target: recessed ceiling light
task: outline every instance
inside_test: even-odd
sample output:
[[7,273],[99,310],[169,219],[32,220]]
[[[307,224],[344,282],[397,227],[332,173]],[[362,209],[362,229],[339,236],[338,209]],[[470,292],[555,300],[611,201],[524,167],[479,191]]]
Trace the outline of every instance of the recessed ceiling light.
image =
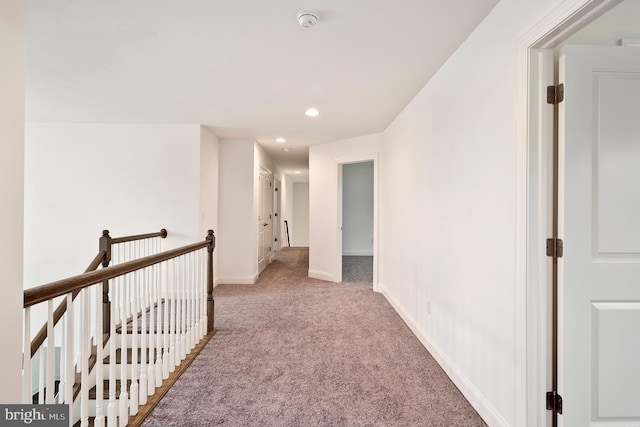
[[286,141],[286,139],[282,137],[278,137],[277,139],[276,137],[276,142],[281,143],[287,142]]
[[299,174],[302,172],[299,171],[295,171],[295,174]]
[[289,148],[283,148],[283,151],[288,152],[292,150]]
[[310,109],[306,110],[305,115],[309,116],[310,117],[316,117],[319,115],[319,111],[317,109],[313,108],[308,108]]

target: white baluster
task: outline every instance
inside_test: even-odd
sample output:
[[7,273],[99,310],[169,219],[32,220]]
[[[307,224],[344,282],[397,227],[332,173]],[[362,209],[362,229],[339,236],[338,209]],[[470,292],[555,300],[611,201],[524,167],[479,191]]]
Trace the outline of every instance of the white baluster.
[[202,318],[201,333],[203,337],[207,332],[208,323],[207,300],[207,280],[206,276],[207,266],[207,250],[206,248],[201,251],[200,262],[200,297],[202,314]]
[[170,313],[171,322],[170,329],[170,347],[169,351],[170,365],[169,363],[170,372],[174,372],[178,358],[176,355],[176,315],[176,276],[176,261],[174,257],[171,263],[172,269],[168,283],[170,300],[171,300]]
[[170,301],[168,292],[169,268],[169,263],[167,260],[164,264],[164,274],[161,281],[163,300],[163,308],[164,312],[163,325],[163,340],[164,348],[162,357],[163,359],[163,364],[162,375],[163,379],[167,379],[169,377],[170,367],[170,320],[169,322]]
[[147,280],[149,315],[148,353],[147,391],[147,396],[152,396],[155,392],[155,384],[156,384],[154,356],[155,344],[155,329],[157,314],[157,310],[155,302],[156,298],[155,295],[156,291],[155,286],[155,266],[150,266],[147,270]]
[[193,310],[192,314],[194,319],[193,323],[194,345],[198,344],[201,338],[200,334],[201,328],[200,312],[199,299],[199,289],[198,285],[199,281],[199,273],[198,269],[199,265],[199,250],[194,252],[192,269],[193,269],[192,297],[193,303]]
[[194,347],[193,322],[192,312],[193,308],[192,300],[193,270],[193,252],[186,255],[186,262],[187,266],[186,270],[186,278],[187,276],[186,287],[187,311],[186,315],[187,323],[187,341],[186,352],[189,353]]
[[31,336],[30,332],[31,324],[31,307],[26,307],[24,310],[24,327],[23,350],[23,373],[22,404],[32,404],[32,368],[31,345]]
[[[111,281],[110,292],[110,298],[112,309],[111,314],[117,324],[117,320],[119,316],[119,308],[120,304],[119,299],[119,292],[117,284],[119,278],[115,278]],[[112,246],[112,265],[119,264],[119,244],[117,244]],[[111,330],[111,335],[115,335],[115,330]]]
[[81,378],[80,401],[81,414],[80,417],[80,427],[89,427],[89,359],[91,356],[91,335],[90,314],[91,310],[89,289],[86,288],[81,291],[82,305],[81,351]]
[[201,294],[202,316],[203,320],[202,331],[203,336],[208,333],[208,308],[207,279],[208,252],[206,248],[203,248],[201,255],[201,265],[200,269],[201,281]]
[[66,297],[67,305],[65,320],[66,335],[65,350],[65,393],[64,391],[65,399],[64,403],[67,404],[72,405],[73,401],[73,389],[75,381],[75,374],[73,366],[74,344],[74,305],[72,295],[70,292]]
[[131,355],[132,361],[131,365],[132,371],[131,385],[129,390],[130,402],[130,415],[136,415],[138,411],[139,388],[138,384],[139,376],[138,351],[138,339],[139,337],[138,322],[139,309],[138,304],[139,300],[138,295],[139,275],[137,270],[132,275],[131,291],[132,295],[132,305],[133,309],[132,318],[132,338]]
[[65,400],[66,382],[65,384],[66,376],[66,371],[65,373],[66,365],[66,352],[67,350],[65,345],[66,341],[66,318],[62,317],[60,321],[61,323],[61,336],[60,355],[59,366],[60,370],[60,374],[58,392],[54,399],[56,404],[63,404]]
[[181,341],[179,349],[180,349],[180,361],[184,360],[186,356],[187,339],[186,338],[186,300],[185,291],[186,287],[185,278],[185,272],[186,268],[185,263],[185,256],[180,256],[179,259],[180,270],[179,271],[179,280],[178,284],[179,288],[180,314],[180,333]]
[[39,375],[38,398],[38,404],[45,404],[45,364],[43,351],[42,346],[38,352],[39,358]]
[[117,284],[117,280],[112,280],[110,286],[110,296],[111,304],[109,338],[109,403],[107,413],[108,427],[117,427],[118,406],[116,398],[116,319],[117,313],[114,298],[116,294]]
[[181,308],[181,333],[182,337],[181,348],[181,360],[184,360],[186,356],[186,352],[189,345],[188,339],[187,326],[187,299],[186,292],[187,286],[186,277],[187,271],[187,267],[186,263],[187,255],[180,256],[181,274],[180,282]]
[[148,351],[147,350],[148,339],[147,328],[147,311],[148,307],[147,284],[147,278],[146,269],[143,269],[140,273],[140,279],[141,309],[141,329],[140,340],[141,338],[140,353],[141,357],[140,364],[139,391],[139,404],[142,405],[146,404],[148,395],[147,372],[148,371],[147,364]]
[[100,283],[94,286],[96,290],[95,303],[94,332],[96,336],[94,340],[96,344],[96,360],[94,369],[96,373],[96,413],[94,423],[94,427],[102,427],[105,425],[104,402],[104,374],[103,370],[104,356],[103,311],[103,284]]
[[122,279],[122,285],[120,291],[121,295],[121,341],[120,352],[121,356],[120,361],[121,366],[120,377],[119,413],[119,427],[125,427],[128,423],[128,417],[129,415],[128,406],[127,377],[127,351],[128,347],[127,340],[127,298],[127,291],[129,279],[128,275]]
[[181,317],[180,278],[181,267],[179,258],[175,258],[175,266],[174,279],[173,283],[174,287],[175,309],[174,308],[175,320],[175,354],[174,365],[177,366],[180,364],[181,356],[181,346],[182,342],[181,339],[182,335],[181,324]]
[[197,318],[196,290],[196,280],[197,276],[196,263],[198,251],[191,253],[191,265],[190,270],[191,274],[190,287],[191,320],[190,324],[191,326],[191,341],[192,345],[191,350],[193,350],[199,340],[199,332]]
[[155,379],[155,386],[159,388],[162,384],[163,376],[163,369],[162,371],[163,364],[162,353],[164,348],[163,345],[163,340],[164,332],[166,329],[166,324],[163,324],[163,310],[161,286],[161,281],[160,277],[162,265],[160,263],[153,266],[155,271],[154,286],[156,291],[155,296],[155,301],[157,305],[157,310],[156,347]]
[[199,250],[193,253],[192,268],[193,273],[192,284],[192,298],[193,334],[193,342],[194,346],[197,345],[200,340],[200,321],[199,316],[198,293],[198,285],[197,287],[198,279],[198,264]]
[[205,317],[206,313],[205,301],[206,297],[202,297],[207,293],[204,292],[203,277],[203,271],[204,267],[203,260],[203,249],[201,249],[198,255],[198,265],[197,269],[198,273],[197,286],[197,295],[199,307],[200,331],[199,331],[201,339],[206,333],[206,321]]
[[47,301],[48,318],[47,316],[47,359],[46,382],[46,396],[45,403],[50,404],[54,403],[55,364],[55,339],[53,317],[53,298]]

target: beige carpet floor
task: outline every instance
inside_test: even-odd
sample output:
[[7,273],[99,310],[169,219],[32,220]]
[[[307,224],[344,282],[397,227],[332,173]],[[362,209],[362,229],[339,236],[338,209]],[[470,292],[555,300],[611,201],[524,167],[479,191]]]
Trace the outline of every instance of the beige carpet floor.
[[255,285],[220,285],[214,290],[216,327],[218,332],[147,419],[145,426],[421,426],[482,426],[486,425],[381,294],[374,293],[369,282],[330,283],[307,278],[308,248],[291,248],[280,252]]

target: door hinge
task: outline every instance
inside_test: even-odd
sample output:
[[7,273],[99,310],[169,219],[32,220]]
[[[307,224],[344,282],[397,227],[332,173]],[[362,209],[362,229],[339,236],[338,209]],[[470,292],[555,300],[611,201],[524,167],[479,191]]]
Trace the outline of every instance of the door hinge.
[[547,104],[558,104],[564,100],[564,86],[561,82],[561,84],[548,86],[547,89]]
[[558,238],[548,238],[546,241],[546,255],[550,257],[554,257],[561,258],[563,255],[563,240]]
[[557,413],[562,414],[563,409],[562,396],[553,390],[552,392],[546,392],[546,409]]

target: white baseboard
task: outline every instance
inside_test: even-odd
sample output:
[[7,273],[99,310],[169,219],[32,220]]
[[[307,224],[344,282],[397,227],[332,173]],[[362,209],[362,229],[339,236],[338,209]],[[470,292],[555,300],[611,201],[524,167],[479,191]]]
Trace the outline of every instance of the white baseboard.
[[218,277],[217,282],[219,284],[254,284],[256,280],[256,276],[235,277],[231,276],[227,277]]
[[335,282],[335,279],[331,274],[324,272],[312,270],[308,270],[308,276],[312,278],[333,282]]
[[414,320],[392,296],[382,283],[378,283],[378,291],[381,292],[414,334],[423,345],[430,353],[461,392],[487,424],[491,426],[509,426],[509,424],[484,397],[473,384],[457,367],[420,329]]
[[342,255],[345,256],[373,256],[373,251],[343,251]]

